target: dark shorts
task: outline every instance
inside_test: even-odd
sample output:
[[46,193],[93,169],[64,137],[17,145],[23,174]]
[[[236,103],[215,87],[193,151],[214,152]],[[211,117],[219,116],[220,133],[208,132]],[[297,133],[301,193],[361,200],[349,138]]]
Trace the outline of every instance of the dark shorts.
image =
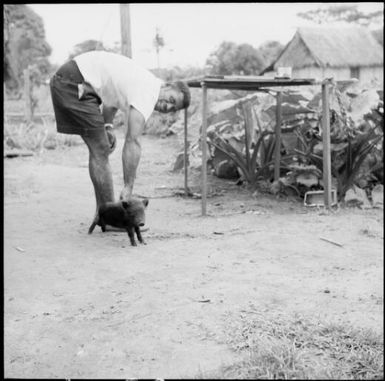
[[104,129],[104,119],[100,110],[101,100],[90,85],[84,81],[83,77],[79,70],[75,61],[71,60],[60,67],[50,81],[51,94],[58,133],[75,134],[86,136],[91,135],[93,131]]

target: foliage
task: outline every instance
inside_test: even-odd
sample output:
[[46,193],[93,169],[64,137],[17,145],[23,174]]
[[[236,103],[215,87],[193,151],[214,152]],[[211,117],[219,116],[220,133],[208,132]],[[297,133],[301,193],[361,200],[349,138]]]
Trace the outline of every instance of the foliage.
[[[269,181],[273,180],[274,170],[274,156],[276,145],[276,138],[274,132],[266,130],[261,130],[257,131],[253,142],[249,142],[250,137],[248,131],[253,131],[253,123],[246,106],[242,107],[244,119],[242,122],[245,131],[244,136],[244,145],[242,142],[241,146],[244,146],[245,152],[238,147],[237,149],[227,138],[215,132],[211,133],[207,142],[221,152],[237,165],[245,179],[251,187],[255,187],[260,180]],[[286,155],[281,158],[280,169],[287,170],[288,164],[293,155]]]
[[36,70],[33,78],[34,84],[39,84],[48,77],[50,70],[50,65],[48,58],[51,53],[51,48],[46,40],[44,26],[42,19],[29,6],[22,4],[5,4],[3,9],[4,11],[4,30],[5,34],[4,49],[4,71],[7,88],[14,90],[19,90],[21,86],[20,78],[23,78],[23,70],[32,64]]
[[4,148],[13,149],[13,148],[20,149],[25,149],[33,151],[41,151],[47,136],[47,130],[43,128],[36,128],[35,124],[32,123],[28,124],[24,123],[20,123],[15,125],[6,124],[4,127]]
[[152,69],[153,74],[162,79],[169,82],[179,80],[184,80],[195,77],[204,76],[205,72],[204,68],[189,66],[184,67],[174,66],[175,67],[165,68]]
[[364,26],[368,26],[372,24],[383,24],[383,9],[377,11],[366,13],[358,10],[357,5],[343,4],[331,6],[327,8],[319,8],[315,10],[312,10],[305,12],[298,13],[297,16],[307,20],[313,21],[319,24],[326,24],[332,22],[336,22],[341,21],[352,24],[358,24]]
[[10,20],[9,22],[10,16],[10,11],[8,7],[4,5],[3,10],[3,34],[4,38],[3,53],[3,75],[4,81],[10,82],[9,81],[13,80],[11,79],[16,77],[13,71],[12,64],[10,61],[10,45],[9,36]]
[[[360,170],[363,163],[371,151],[375,148],[377,144],[384,137],[375,134],[373,130],[358,135],[354,138],[348,136],[347,148],[338,152],[333,152],[334,156],[341,155],[343,156],[343,164],[338,167],[334,166],[333,171],[334,172],[338,182],[338,188],[337,190],[340,197],[344,196],[348,189],[352,187],[354,184],[358,184],[362,176],[366,177],[370,176],[370,173],[362,173]],[[336,160],[337,163],[342,161],[340,160]]]
[[4,124],[4,150],[8,150],[19,149],[32,151],[36,153],[40,153],[45,149],[55,149],[58,147],[78,145],[84,143],[79,135],[56,134],[57,133],[54,121],[42,118],[40,121],[35,121],[31,123],[6,121]]
[[[337,191],[339,198],[344,197],[346,191],[355,184],[358,185],[363,178],[370,178],[371,174],[376,168],[372,167],[368,172],[361,172],[361,166],[384,136],[377,134],[372,127],[368,131],[360,133],[354,136],[347,135],[345,142],[335,144],[331,144],[331,175],[337,179]],[[308,165],[313,165],[323,172],[323,156],[322,143],[315,144],[316,141],[309,142],[303,137],[299,131],[295,131],[302,144],[302,150],[296,150],[305,160]]]
[[217,75],[258,75],[265,66],[265,62],[262,55],[259,51],[249,44],[242,44],[238,45],[233,42],[223,41],[215,51],[210,54],[205,64],[209,67],[210,74]]
[[[333,86],[332,96],[337,102],[332,102],[330,110],[331,150],[331,174],[340,199],[344,197],[348,189],[355,185],[368,190],[377,183],[383,181],[383,164],[382,159],[383,155],[381,141],[383,146],[383,105],[378,96],[373,98],[373,92],[368,90],[362,92],[353,97],[350,104],[345,104],[341,93],[336,86]],[[297,138],[298,146],[294,151],[299,155],[298,160],[305,166],[314,166],[323,172],[323,145],[320,135],[315,129],[309,140],[306,130],[296,129],[294,132]],[[306,192],[306,188],[300,189],[293,180],[296,176],[284,179],[286,183],[297,186],[301,194]],[[319,186],[323,186],[322,181],[322,175],[318,175]]]
[[266,67],[270,65],[271,63],[277,59],[279,55],[282,51],[284,47],[280,42],[276,41],[266,41],[258,47],[258,50],[261,54],[264,60],[265,64]]
[[[280,181],[271,183],[273,171],[273,150],[266,148],[276,141],[273,135],[261,131],[273,131],[269,127],[275,123],[275,110],[269,102],[264,102],[264,97],[258,97],[258,101],[242,100],[242,105],[251,102],[253,112],[247,117],[244,107],[244,119],[240,118],[241,114],[237,108],[228,104],[224,105],[216,118],[211,118],[208,133],[210,144],[237,165],[247,182],[271,193],[283,192],[293,194],[292,189],[299,196],[303,196],[307,191],[323,189],[323,156],[321,119],[322,105],[320,101],[320,93],[303,95],[297,94],[285,98],[283,110],[283,145],[285,152],[280,164]],[[344,95],[335,83],[332,89],[330,99],[330,113],[332,184],[337,190],[340,198],[344,197],[347,190],[354,185],[364,189],[368,192],[377,184],[383,182],[383,104],[375,90],[356,90],[351,96],[344,93]],[[224,159],[218,155],[218,162],[222,163]],[[249,146],[247,139],[256,141]],[[297,102],[304,102],[299,109]],[[242,128],[245,119],[247,128]]]
[[79,43],[74,46],[71,53],[70,54],[68,59],[71,59],[76,56],[89,51],[100,50],[113,52],[117,52],[119,49],[119,47],[115,47],[111,48],[104,46],[103,42],[97,40],[91,39],[90,39]]
[[[208,141],[209,145],[211,145],[221,152],[231,160],[238,166],[247,182],[253,186],[262,175],[262,173],[268,173],[269,178],[271,174],[271,165],[273,165],[272,155],[274,151],[275,144],[275,140],[269,136],[271,133],[267,131],[260,136],[252,150],[246,147],[246,154],[241,153],[227,141],[221,137],[218,136],[214,139]],[[259,155],[260,161],[258,162],[257,160]]]
[[372,31],[372,34],[375,38],[382,46],[384,45],[383,42],[383,33],[384,33],[383,29],[380,29]]

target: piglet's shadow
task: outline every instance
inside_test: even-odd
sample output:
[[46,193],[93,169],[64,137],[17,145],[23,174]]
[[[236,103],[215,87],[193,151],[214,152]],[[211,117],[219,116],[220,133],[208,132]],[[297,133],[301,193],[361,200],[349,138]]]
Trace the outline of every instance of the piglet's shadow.
[[[123,228],[119,228],[108,225],[106,225],[106,232],[118,232],[127,233],[127,230]],[[140,232],[145,232],[149,230],[149,228],[147,227],[145,228],[140,228]]]

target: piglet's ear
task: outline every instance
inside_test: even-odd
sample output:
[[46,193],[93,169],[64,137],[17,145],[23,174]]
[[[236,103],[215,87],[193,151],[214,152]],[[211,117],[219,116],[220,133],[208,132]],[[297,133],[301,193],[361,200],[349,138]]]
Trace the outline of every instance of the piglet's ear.
[[129,206],[129,205],[127,201],[122,201],[122,205],[126,210]]
[[146,199],[143,199],[142,201],[145,207],[147,207],[149,203],[149,201],[146,197]]

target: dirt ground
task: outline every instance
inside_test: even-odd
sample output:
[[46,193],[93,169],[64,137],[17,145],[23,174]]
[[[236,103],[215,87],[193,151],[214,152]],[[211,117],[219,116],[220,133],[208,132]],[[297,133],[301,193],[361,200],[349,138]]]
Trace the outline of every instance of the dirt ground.
[[[332,212],[304,207],[301,203],[264,196],[256,196],[230,182],[210,177],[209,189],[215,194],[208,199],[208,217],[201,217],[201,200],[176,196],[173,191],[183,187],[183,174],[170,172],[179,144],[174,136],[164,139],[143,136],[143,153],[133,193],[151,198],[147,212],[148,231],[142,234],[148,245],[131,248],[127,234],[120,232],[103,232],[97,227],[92,235],[86,234],[94,213],[94,194],[88,174],[88,154],[85,145],[45,152],[39,156],[4,160],[4,343],[5,377],[74,378],[194,378],[240,360],[243,354],[233,352],[226,346],[224,329],[228,312],[255,310],[290,315],[302,313],[315,319],[337,321],[382,332],[383,320],[383,209],[342,209]],[[117,196],[122,186],[121,162],[122,139],[111,157]],[[191,185],[199,186],[199,176],[191,178]],[[342,247],[323,241],[321,237],[340,243]]]

